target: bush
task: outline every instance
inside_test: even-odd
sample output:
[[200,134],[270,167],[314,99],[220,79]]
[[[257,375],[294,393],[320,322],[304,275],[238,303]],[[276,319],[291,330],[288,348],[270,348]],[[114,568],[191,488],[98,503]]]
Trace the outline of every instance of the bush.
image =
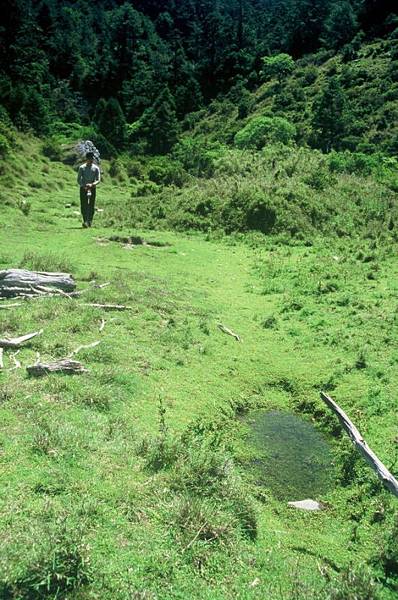
[[187,172],[198,177],[211,177],[214,172],[216,160],[222,156],[225,150],[224,146],[218,143],[212,143],[188,137],[181,140],[176,146],[173,152],[173,157],[180,162]]
[[145,178],[145,171],[144,167],[141,162],[138,161],[138,160],[130,159],[126,162],[126,170],[129,178],[133,178],[137,179],[142,180]]
[[46,140],[43,144],[42,149],[43,154],[48,158],[53,161],[62,161],[62,152],[61,145],[56,137],[51,137]]
[[274,207],[269,198],[260,192],[253,191],[250,187],[245,187],[234,192],[221,209],[221,225],[227,233],[237,232],[242,232],[252,230],[257,230],[268,234],[273,228],[276,222],[276,212]]
[[324,596],[325,600],[378,600],[380,596],[377,589],[377,585],[372,576],[369,567],[363,564],[362,568],[354,569],[351,565],[346,568],[334,579],[328,584],[326,595]]
[[110,177],[115,178],[117,178],[119,182],[125,181],[126,175],[125,169],[123,164],[120,160],[116,159],[117,160],[112,160],[111,164],[110,162],[109,173]]
[[9,154],[10,150],[10,146],[9,142],[5,136],[1,133],[0,134],[0,158],[3,159]]
[[387,531],[384,537],[381,547],[380,555],[378,559],[382,566],[385,574],[387,578],[395,579],[397,588],[398,588],[398,549],[397,545],[398,533],[398,516],[394,514],[392,526]]
[[187,180],[187,174],[180,162],[175,160],[173,161],[166,157],[161,157],[151,161],[148,173],[149,179],[159,185],[175,185],[178,187],[182,187]]
[[296,134],[296,130],[295,126],[283,117],[275,117],[263,116],[251,119],[247,125],[236,134],[234,140],[235,144],[238,148],[259,149],[263,148],[266,144],[275,143],[289,144],[294,138]]
[[[9,568],[2,570],[4,574],[0,581],[0,598],[14,598],[36,600],[48,598],[66,598],[72,592],[89,583],[91,579],[91,572],[88,553],[88,545],[82,541],[82,534],[81,527],[70,525],[67,521],[58,525],[51,531],[47,531],[35,540],[26,540],[31,549],[30,554],[26,557],[21,546],[22,556],[14,573]],[[2,556],[2,567],[9,566],[12,562],[12,557]]]
[[31,204],[30,202],[23,199],[18,199],[16,203],[17,208],[19,208],[24,215],[27,216],[28,216],[31,210]]
[[352,153],[348,151],[342,152],[344,153],[332,152],[328,158],[328,165],[331,172],[365,175],[371,175],[374,170],[377,169],[380,162],[380,156],[373,155],[369,155],[362,153]]

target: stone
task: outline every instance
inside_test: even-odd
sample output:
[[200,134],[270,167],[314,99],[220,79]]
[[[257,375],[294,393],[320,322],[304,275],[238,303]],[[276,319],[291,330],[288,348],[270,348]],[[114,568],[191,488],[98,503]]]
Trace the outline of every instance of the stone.
[[314,500],[310,499],[303,499],[305,500],[288,502],[288,506],[299,509],[309,511],[318,511],[323,509],[324,508],[322,504]]

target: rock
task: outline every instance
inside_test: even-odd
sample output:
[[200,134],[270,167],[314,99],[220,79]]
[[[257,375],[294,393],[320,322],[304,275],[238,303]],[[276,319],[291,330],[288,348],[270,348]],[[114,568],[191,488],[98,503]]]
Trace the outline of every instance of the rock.
[[324,508],[322,504],[318,502],[311,499],[304,499],[306,500],[288,502],[288,506],[290,507],[297,508],[302,510],[311,511],[319,511],[323,509]]

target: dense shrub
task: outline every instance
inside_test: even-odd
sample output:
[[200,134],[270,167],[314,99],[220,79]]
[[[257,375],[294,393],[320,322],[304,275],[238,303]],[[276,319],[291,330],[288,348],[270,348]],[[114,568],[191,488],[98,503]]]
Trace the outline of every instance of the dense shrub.
[[10,151],[10,145],[7,139],[4,135],[0,133],[0,158],[4,159],[9,153]]
[[276,220],[276,211],[269,198],[259,192],[253,191],[248,187],[243,187],[232,194],[224,205],[221,210],[221,224],[223,229],[228,233],[236,231],[241,231],[258,230],[264,233],[269,233],[274,227]]
[[286,119],[282,117],[275,117],[263,116],[251,119],[247,125],[235,135],[235,144],[238,148],[261,149],[267,144],[272,143],[278,143],[289,144],[294,138],[296,134],[296,127]]
[[173,157],[178,160],[189,173],[198,177],[210,177],[214,173],[215,163],[218,158],[222,155],[225,149],[220,143],[211,143],[190,137],[186,137],[179,142],[174,149],[173,153]]
[[50,137],[43,143],[42,148],[43,155],[53,161],[61,161],[63,154],[61,145],[56,137]]
[[148,176],[150,180],[160,185],[175,185],[178,187],[182,187],[187,180],[188,176],[181,163],[176,160],[172,160],[167,157],[159,157],[156,159],[151,161],[148,171]]
[[329,168],[332,172],[341,173],[355,173],[361,175],[369,175],[381,164],[381,157],[376,155],[369,155],[362,153],[353,153],[346,151],[342,153],[332,152],[328,157],[328,162]]

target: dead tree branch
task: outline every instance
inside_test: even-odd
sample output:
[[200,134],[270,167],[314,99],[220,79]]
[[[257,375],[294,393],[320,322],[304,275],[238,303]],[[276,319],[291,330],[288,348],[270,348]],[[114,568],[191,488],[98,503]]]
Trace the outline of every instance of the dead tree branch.
[[0,348],[18,348],[28,341],[37,336],[42,334],[44,330],[39,330],[39,331],[15,338],[4,339],[0,339]]
[[398,482],[385,466],[378,458],[375,454],[369,447],[358,430],[346,414],[333,399],[321,391],[321,398],[337,416],[342,426],[346,431],[356,447],[378,476],[386,487],[398,498]]
[[221,323],[218,323],[218,326],[221,331],[233,337],[239,342],[241,341],[241,339],[239,335],[235,333],[231,330],[225,326]]

